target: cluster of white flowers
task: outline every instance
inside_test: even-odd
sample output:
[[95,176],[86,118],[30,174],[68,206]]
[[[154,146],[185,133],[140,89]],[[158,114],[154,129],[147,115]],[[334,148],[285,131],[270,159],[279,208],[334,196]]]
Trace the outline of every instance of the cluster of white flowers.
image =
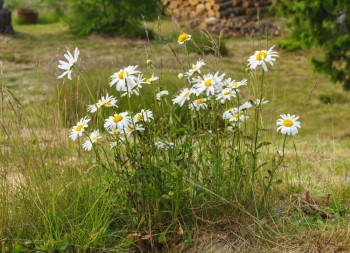
[[[247,79],[237,81],[231,78],[225,79],[225,73],[220,75],[217,71],[214,75],[209,73],[202,75],[202,71],[201,68],[206,65],[203,60],[199,60],[196,64],[192,65],[192,67],[186,74],[190,83],[192,84],[192,88],[185,88],[181,90],[180,94],[174,97],[172,101],[181,107],[187,102],[188,104],[188,108],[192,111],[197,111],[204,110],[209,108],[208,102],[211,100],[218,101],[223,105],[226,101],[234,105],[234,98],[238,97],[239,87],[247,85]],[[223,119],[233,123],[243,122],[250,117],[245,115],[245,109],[251,108],[255,102],[249,101],[236,108],[233,107],[227,110],[223,114]],[[263,104],[259,102],[258,105]],[[263,103],[266,103],[265,99]]]
[[[141,111],[133,115],[128,112],[116,112],[105,119],[104,120],[104,128],[110,135],[110,147],[112,148],[116,146],[120,140],[130,137],[133,132],[146,130],[142,124],[148,124],[155,119],[151,110],[142,109]],[[117,91],[121,92],[121,97],[126,95],[131,96],[132,94],[139,95],[139,90],[146,84],[150,84],[158,79],[160,79],[153,74],[148,78],[144,78],[140,71],[136,70],[138,66],[129,66],[115,73],[111,77],[110,86],[115,85]],[[99,130],[94,130],[89,135],[85,132],[91,119],[87,116],[85,116],[73,127],[70,134],[70,138],[74,141],[76,140],[84,134],[88,137],[82,146],[85,150],[90,151],[97,142],[102,136]],[[91,105],[88,105],[87,110],[90,113],[96,113],[101,107],[112,108],[118,108],[118,100],[114,96],[107,93],[106,95],[97,100],[97,102]],[[59,61],[59,68],[66,70],[59,78],[61,78],[67,75],[69,80],[70,79],[79,55],[79,51],[76,47],[74,56],[68,51],[64,56],[69,62]],[[161,99],[162,96],[168,95],[168,91],[162,91],[157,94],[157,99]]]
[[[233,126],[245,121],[250,118],[247,114],[247,109],[252,108],[258,109],[260,106],[268,102],[264,98],[246,101],[242,105],[237,104],[240,99],[236,99],[240,92],[239,87],[247,85],[247,78],[240,81],[230,78],[225,78],[225,73],[219,75],[219,72],[202,74],[202,67],[206,65],[203,60],[199,59],[185,74],[179,73],[179,79],[185,75],[192,87],[182,89],[179,94],[172,99],[173,103],[181,107],[187,104],[190,111],[197,111],[209,109],[212,104],[217,101],[222,105],[233,106],[223,112],[222,118],[234,125],[228,125],[228,130],[232,132]],[[128,112],[115,112],[104,120],[104,128],[112,137],[110,143],[111,148],[117,146],[119,140],[124,140],[137,131],[144,131],[145,129],[143,124],[147,124],[154,120],[153,112],[149,110],[144,109],[133,115]],[[117,91],[121,93],[120,97],[134,95],[138,96],[142,87],[159,79],[153,74],[148,78],[143,78],[143,74],[137,70],[138,65],[123,68],[113,74],[110,78],[110,86],[115,86]],[[272,47],[268,50],[256,51],[254,55],[250,56],[248,60],[248,67],[255,69],[260,65],[266,73],[267,70],[267,63],[272,66],[278,54]],[[288,114],[282,114],[281,119],[277,120],[277,131],[281,131],[282,134],[294,135],[298,133],[297,128],[301,127],[297,116]],[[57,78],[61,78],[67,75],[68,79],[72,79],[72,73],[78,60],[79,50],[76,48],[73,56],[68,50],[64,56],[68,62],[59,61],[59,68],[66,71]],[[107,94],[94,103],[88,106],[87,111],[91,113],[96,113],[101,107],[112,108],[118,108],[118,101],[114,96]],[[89,117],[85,116],[71,129],[70,138],[74,141],[83,135],[90,121]],[[94,130],[90,135],[86,134],[87,139],[83,144],[84,150],[91,150],[93,146],[102,137],[99,130]],[[174,147],[174,143],[161,141],[157,141],[153,144],[159,149],[163,149],[167,150]],[[191,39],[191,35],[184,33],[178,37],[178,43],[183,44]],[[166,90],[162,90],[156,94],[156,100],[161,101],[163,97],[170,93]],[[148,59],[147,64],[152,66],[152,62]]]
[[237,95],[239,91],[239,87],[243,85],[247,85],[247,78],[240,81],[237,81],[230,78],[225,79],[225,73],[220,75],[218,71],[214,75],[209,73],[202,75],[201,69],[205,64],[203,60],[199,60],[196,64],[192,65],[192,67],[186,74],[187,77],[192,86],[191,88],[186,88],[182,89],[178,95],[173,98],[173,103],[177,104],[181,107],[187,102],[190,110],[194,110],[198,111],[202,109],[206,109],[209,108],[207,102],[213,98],[221,103],[225,103],[225,101],[232,101]]

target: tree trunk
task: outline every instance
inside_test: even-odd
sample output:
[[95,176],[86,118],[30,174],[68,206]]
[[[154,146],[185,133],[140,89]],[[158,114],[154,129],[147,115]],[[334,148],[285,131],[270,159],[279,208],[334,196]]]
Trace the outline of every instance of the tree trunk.
[[10,11],[6,9],[0,9],[0,34],[13,34],[14,32],[14,31],[11,24],[11,11]]

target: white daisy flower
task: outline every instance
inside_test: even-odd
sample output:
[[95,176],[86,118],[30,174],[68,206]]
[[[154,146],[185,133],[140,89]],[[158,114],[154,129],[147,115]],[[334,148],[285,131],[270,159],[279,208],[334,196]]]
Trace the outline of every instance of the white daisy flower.
[[100,100],[95,104],[91,105],[88,105],[87,112],[94,113],[103,106],[103,102]]
[[233,126],[227,126],[227,131],[229,132],[233,132]]
[[207,100],[206,98],[199,98],[201,99],[197,99],[193,101],[189,104],[189,108],[192,112],[194,110],[199,111],[201,109],[205,109],[209,106],[205,103]]
[[156,98],[159,102],[161,99],[161,97],[166,96],[170,93],[166,90],[164,90],[159,92],[156,94]]
[[293,136],[298,133],[298,129],[296,128],[301,128],[301,125],[299,121],[297,121],[299,118],[299,116],[292,115],[292,117],[288,112],[287,116],[285,113],[279,116],[283,119],[278,119],[276,123],[277,123],[278,129],[277,127],[277,131],[281,131],[282,134],[293,135]]
[[267,52],[266,50],[256,51],[254,55],[250,56],[248,60],[248,67],[250,67],[252,69],[256,69],[257,66],[261,65],[263,68],[266,73],[268,71],[267,64],[265,63],[269,63],[272,67],[273,65],[273,61],[277,60],[273,57],[279,57],[278,53],[272,50],[275,46],[272,46]]
[[201,74],[201,70],[200,70],[202,66],[206,65],[205,64],[203,60],[200,60],[195,63],[197,64],[193,64],[191,69],[187,72],[186,73],[187,76],[189,77],[193,75],[193,74],[197,72],[197,73]]
[[184,88],[178,96],[176,96],[173,100],[172,98],[173,104],[178,104],[181,108],[185,102],[186,101],[190,99],[190,94],[191,96],[192,91],[187,88]]
[[115,104],[118,102],[116,98],[115,97],[111,95],[110,97],[108,93],[107,93],[105,97],[103,96],[101,99],[101,101],[104,107],[119,107]]
[[121,135],[121,132],[117,129],[113,130],[115,131],[108,131],[109,134],[117,136]]
[[227,109],[223,114],[223,119],[225,120],[229,120],[232,116],[232,114],[235,109],[235,108],[232,107],[232,108]]
[[80,121],[72,128],[71,133],[69,137],[74,141],[79,137],[81,137],[85,129],[86,128],[88,127],[88,123],[90,120],[91,119],[87,116],[83,117],[85,118],[80,119]]
[[185,42],[190,40],[191,39],[191,35],[186,33],[183,33],[179,35],[178,38],[178,43],[180,44],[184,44]]
[[153,144],[159,149],[163,149],[167,150],[172,148],[174,147],[174,143],[170,142],[168,142],[158,141]]
[[257,105],[262,105],[267,103],[270,102],[264,99],[266,98],[262,98],[262,100],[258,99],[257,98],[255,102],[256,104]]
[[252,108],[255,104],[255,106],[259,106],[267,103],[270,102],[264,99],[266,98],[263,98],[260,102],[260,99],[256,99],[255,101],[251,100],[248,101],[242,104],[239,108],[239,110],[243,110],[245,109]]
[[124,113],[115,114],[107,119],[105,120],[104,127],[107,131],[113,131],[117,129],[121,132],[124,132],[124,129],[128,129],[128,128],[131,124],[131,118],[128,114],[128,112],[122,112]]
[[223,113],[223,119],[228,120],[231,122],[236,122],[240,121],[243,122],[247,119],[250,118],[242,113],[239,109],[240,108],[231,108],[227,110]]
[[120,71],[115,73],[110,77],[111,79],[110,86],[112,86],[116,83],[116,90],[119,91],[130,91],[136,84],[138,77],[134,75],[141,73],[135,69],[139,66],[135,65],[137,66],[129,66],[123,69],[120,69]]
[[249,117],[243,114],[244,113],[239,113],[238,110],[236,113],[232,114],[232,118],[228,121],[234,122],[238,122],[239,121],[243,122],[247,120]]
[[229,78],[224,81],[224,82],[227,87],[231,89],[236,89],[243,85],[247,85],[247,79],[243,79],[243,80],[239,82],[235,80],[233,80],[230,78]]
[[110,147],[111,149],[117,146],[118,144],[118,142],[116,141],[112,141],[114,142],[110,142]]
[[151,122],[154,118],[153,119],[153,114],[151,110],[143,110],[142,108],[141,112],[137,113],[134,117],[133,119],[135,124],[136,123],[137,123],[141,121],[147,122]]
[[135,77],[133,84],[129,86],[128,84],[128,89],[121,95],[122,97],[126,95],[128,95],[130,98],[134,93],[137,96],[139,96],[140,92],[140,90],[143,86],[145,79],[141,77],[143,76],[141,75],[139,75],[136,79]]
[[152,75],[152,76],[146,79],[143,83],[147,84],[151,84],[151,82],[158,80],[159,80],[159,77],[154,76],[153,72]]
[[201,77],[195,78],[193,80],[194,84],[195,83],[193,87],[194,91],[196,94],[198,96],[205,91],[207,96],[214,95],[216,91],[219,92],[222,90],[222,81],[224,77],[225,73],[220,76],[219,77],[218,71],[214,76],[210,74],[207,74],[203,76],[203,80]]
[[83,142],[83,146],[84,150],[89,151],[91,151],[93,144],[94,143],[96,143],[98,139],[102,138],[102,137],[99,132],[99,130],[96,130],[92,132],[89,137],[85,142],[84,144]]
[[220,100],[221,103],[224,103],[225,100],[231,100],[232,97],[236,97],[236,92],[235,92],[228,88],[223,89],[216,97],[216,100]]
[[135,131],[143,131],[146,129],[141,126],[143,125],[128,125],[130,126],[126,129],[125,134],[128,136],[126,137],[130,137],[131,134]]
[[63,70],[66,70],[62,75],[58,76],[58,79],[62,79],[66,74],[69,80],[72,80],[71,74],[72,75],[73,68],[77,61],[79,56],[79,51],[77,47],[76,47],[74,52],[74,56],[71,54],[69,50],[67,50],[67,54],[64,54],[64,56],[68,62],[67,62],[60,60],[59,61],[58,69],[59,68]]

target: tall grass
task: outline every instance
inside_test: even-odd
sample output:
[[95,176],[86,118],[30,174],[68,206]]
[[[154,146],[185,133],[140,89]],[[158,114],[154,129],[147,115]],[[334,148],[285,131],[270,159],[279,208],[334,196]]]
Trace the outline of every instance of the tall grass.
[[[264,98],[277,105],[270,93],[269,84],[276,70],[272,67],[267,74],[258,69],[238,78],[227,74],[225,78],[248,79],[248,85],[239,87],[239,92],[229,101],[222,103],[214,97],[205,96],[208,109],[190,111],[188,101],[181,107],[172,101],[180,89],[193,87],[193,80],[178,79],[177,74],[151,65],[147,67],[145,62],[135,62],[146,77],[159,74],[160,79],[142,86],[139,96],[123,96],[108,84],[110,75],[117,71],[104,68],[100,71],[82,68],[79,61],[75,66],[80,73],[75,71],[73,81],[65,80],[58,85],[57,96],[35,101],[35,106],[27,106],[9,90],[3,90],[1,128],[1,217],[0,222],[1,250],[19,252],[28,250],[55,251],[160,251],[169,252],[175,243],[193,244],[197,225],[214,223],[223,226],[226,221],[243,220],[238,226],[252,237],[252,241],[262,241],[272,245],[277,244],[276,236],[289,227],[298,231],[299,224],[313,228],[324,220],[307,215],[311,210],[301,205],[302,198],[291,195],[308,189],[311,183],[302,173],[291,138],[281,135],[271,138],[270,127],[283,111],[266,111],[264,104],[256,103],[255,98]],[[134,131],[128,139],[125,135],[111,135],[104,128],[105,119],[117,112],[127,112],[133,116],[142,109],[153,111],[154,119],[150,122],[142,122],[145,131]],[[232,107],[237,107],[252,99],[252,107],[242,110],[242,115],[250,117],[246,121],[236,124],[223,119],[223,113]],[[188,55],[185,46],[170,44],[176,57],[173,64],[183,63],[184,72],[191,68],[198,56]],[[101,107],[97,114],[86,113],[87,106],[96,102],[108,93],[118,99],[118,108]],[[69,129],[84,115],[92,117],[84,135],[75,142],[69,139]],[[82,144],[94,129],[98,129],[103,137],[96,142],[90,152],[84,150]],[[214,73],[221,70],[204,57],[206,63],[199,78],[209,72]],[[346,167],[345,159],[337,161],[334,156],[331,167]],[[334,198],[332,207],[339,214],[345,210]],[[166,88],[170,94],[157,101],[156,94]],[[339,197],[342,193],[345,199],[349,191],[339,186]],[[284,194],[291,194],[286,197],[292,199],[286,203],[278,200]],[[272,226],[265,224],[270,217],[277,218]],[[327,148],[321,145],[318,151],[321,157]],[[247,66],[231,66],[236,69],[243,69]],[[110,142],[116,142],[117,146],[110,148]],[[316,165],[311,162],[303,168]],[[91,93],[86,89],[86,83]]]

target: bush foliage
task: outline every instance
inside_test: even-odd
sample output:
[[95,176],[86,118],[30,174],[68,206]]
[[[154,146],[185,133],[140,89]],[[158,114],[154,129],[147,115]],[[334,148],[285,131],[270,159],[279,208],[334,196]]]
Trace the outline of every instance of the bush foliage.
[[292,38],[307,47],[314,46],[320,46],[325,54],[323,60],[318,57],[311,59],[316,71],[325,73],[330,76],[333,82],[342,82],[345,90],[350,90],[350,27],[350,2],[347,0],[325,0],[321,1],[317,0],[290,0],[292,1],[277,0],[275,5],[279,6],[282,14],[292,14],[292,19],[291,23],[292,31]]
[[95,32],[106,34],[114,34],[123,35],[129,37],[139,37],[145,33],[140,23],[144,16],[147,19],[153,19],[159,14],[161,5],[160,5],[159,0],[150,0],[146,1],[142,0],[117,0],[119,1],[111,0],[67,0],[70,6],[69,20],[71,31],[76,34],[81,35],[86,35],[90,33]]

